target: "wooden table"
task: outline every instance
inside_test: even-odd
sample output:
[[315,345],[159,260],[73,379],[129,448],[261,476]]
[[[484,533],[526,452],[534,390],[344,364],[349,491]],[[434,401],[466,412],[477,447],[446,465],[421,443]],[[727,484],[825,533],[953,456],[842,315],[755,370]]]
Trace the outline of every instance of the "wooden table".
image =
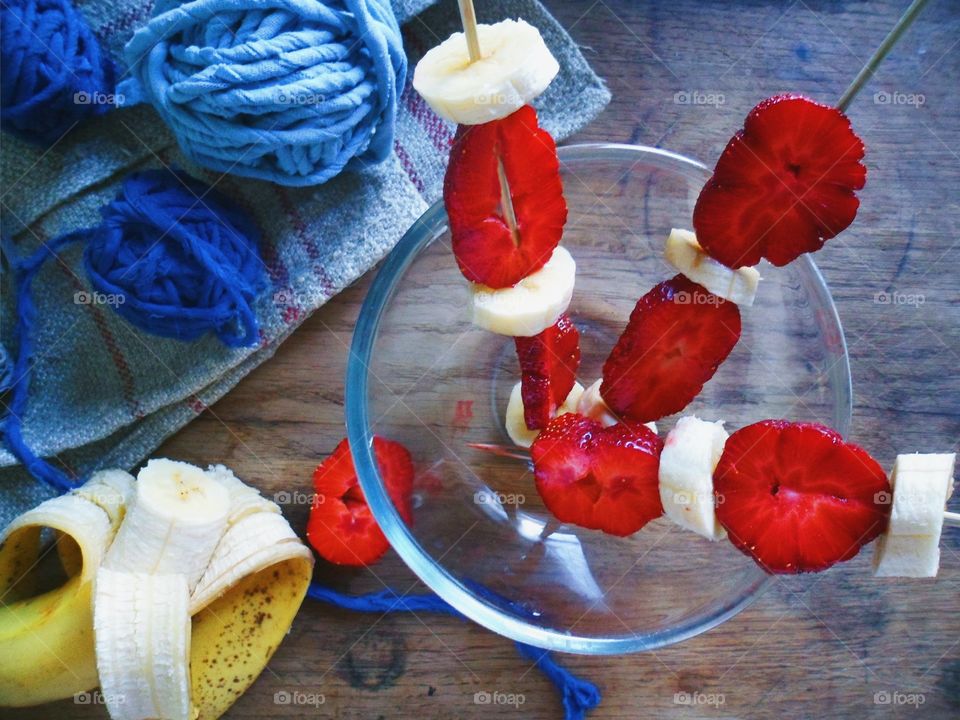
[[[840,309],[850,350],[855,390],[854,437],[888,466],[897,451],[957,451],[960,428],[960,297],[955,250],[960,236],[960,6],[950,0],[934,0],[849,110],[855,127],[867,143],[869,180],[856,224],[816,256]],[[755,604],[731,621],[695,639],[656,652],[615,658],[567,657],[567,665],[602,686],[605,701],[592,718],[785,718],[960,717],[960,531],[946,531],[941,573],[937,581],[877,582],[865,571],[868,560],[857,559],[857,572],[838,569],[821,576],[775,580]],[[654,2],[548,0],[549,7],[574,36],[614,94],[610,108],[575,140],[625,142],[661,146],[712,163],[745,114],[759,100],[780,91],[798,91],[829,103],[835,100],[908,3],[898,2]],[[387,616],[368,634],[373,618],[307,603],[269,669],[227,715],[231,718],[489,718],[558,718],[563,713],[552,686],[517,655],[511,642],[476,627],[446,618],[429,618],[430,633],[415,616]],[[307,480],[313,468],[343,436],[343,384],[348,342],[372,272],[309,319],[272,359],[158,451],[158,455],[225,463],[269,493]],[[104,717],[104,710],[65,703],[2,717]],[[274,693],[289,688],[322,694],[325,703],[317,707],[274,704]],[[474,692],[495,690],[524,696],[520,709],[474,704]],[[386,582],[411,584],[410,573],[392,553],[377,569]],[[289,512],[294,528],[304,529],[306,508]]]

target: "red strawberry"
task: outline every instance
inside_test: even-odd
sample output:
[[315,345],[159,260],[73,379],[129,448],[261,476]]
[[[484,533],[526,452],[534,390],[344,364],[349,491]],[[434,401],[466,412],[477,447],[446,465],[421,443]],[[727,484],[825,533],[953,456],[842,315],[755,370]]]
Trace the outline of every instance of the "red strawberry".
[[568,316],[564,313],[554,325],[534,337],[515,337],[516,350],[522,371],[521,391],[526,425],[530,429],[541,429],[548,424],[573,387],[580,361],[579,333]]
[[574,413],[568,413],[555,418],[539,435],[531,447],[537,489],[547,507],[559,520],[621,536],[626,536],[638,531],[647,523],[663,514],[658,485],[659,459],[663,444],[657,435],[643,425],[631,426],[622,423],[604,429],[600,423]]
[[860,203],[855,193],[865,185],[864,146],[845,115],[838,110],[797,95],[778,95],[761,102],[748,114],[743,129],[733,136],[719,159],[713,175],[701,192],[692,217],[698,242],[713,257],[731,268],[754,265],[763,257],[781,267],[804,253],[819,250],[826,241],[844,230],[854,220]]
[[886,501],[892,489],[881,466],[857,445],[845,443],[837,432],[819,425],[767,419],[731,434],[714,474],[718,519],[727,530],[731,541],[770,573],[794,573],[820,571],[855,556],[860,548],[885,531],[891,507]]
[[[459,127],[444,182],[444,199],[449,219],[454,253],[462,273],[468,280],[496,288],[510,287],[543,266],[559,243],[567,215],[567,208],[563,196],[555,144],[550,134],[538,127],[536,113],[532,107],[526,106],[505,118],[480,125]],[[505,173],[517,222],[516,236],[511,230],[505,218],[498,173],[501,166]]]
[[[308,522],[307,535],[309,542],[322,557],[333,563],[347,565],[368,565],[379,559],[389,549],[389,544],[376,522],[359,485],[348,442],[345,438],[314,472],[314,487],[316,494]],[[374,453],[389,494],[405,522],[412,523],[412,507],[410,501],[414,472],[410,453],[399,443],[375,436],[374,441]]]
[[602,398],[617,415],[641,423],[653,421],[683,409],[693,400],[735,346],[741,334],[740,314],[736,304],[721,299],[681,274],[655,287],[638,301],[625,329],[603,367]]

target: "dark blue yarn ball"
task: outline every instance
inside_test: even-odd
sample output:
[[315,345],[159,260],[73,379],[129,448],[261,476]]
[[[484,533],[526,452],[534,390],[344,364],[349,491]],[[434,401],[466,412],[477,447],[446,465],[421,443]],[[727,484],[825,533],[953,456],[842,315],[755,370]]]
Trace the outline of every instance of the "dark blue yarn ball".
[[259,342],[259,328],[253,307],[256,297],[265,284],[264,265],[258,251],[260,232],[250,217],[228,199],[185,174],[161,170],[151,170],[128,175],[117,198],[102,209],[103,223],[89,231],[83,260],[92,286],[100,292],[114,297],[110,300],[120,315],[139,328],[152,334],[190,342],[211,331],[230,347],[251,346]]
[[115,84],[113,64],[104,52],[81,14],[68,0],[2,0],[0,7],[0,127],[29,141],[48,146],[56,142],[78,122],[104,113],[112,107]]

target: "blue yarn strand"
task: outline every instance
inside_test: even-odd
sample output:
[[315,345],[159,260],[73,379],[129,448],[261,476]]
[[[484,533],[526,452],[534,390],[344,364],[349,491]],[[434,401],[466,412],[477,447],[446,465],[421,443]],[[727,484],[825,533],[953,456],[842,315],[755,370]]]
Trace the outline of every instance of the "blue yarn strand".
[[151,21],[136,32],[123,50],[132,74],[118,89],[131,102],[150,101],[173,131],[185,153],[201,166],[292,186],[314,185],[327,181],[349,165],[382,162],[392,151],[397,100],[403,87],[407,68],[400,30],[389,0],[195,0],[183,4],[178,0],[158,0]]
[[0,125],[3,129],[31,142],[47,147],[56,142],[78,122],[108,112],[114,99],[115,70],[81,13],[67,0],[4,0],[0,5]]
[[76,486],[76,481],[35,454],[22,437],[22,426],[27,407],[34,352],[37,311],[32,292],[33,281],[48,259],[57,257],[57,251],[73,243],[85,242],[84,265],[92,286],[125,320],[147,333],[190,342],[212,332],[228,347],[252,346],[259,342],[259,325],[253,308],[256,297],[267,282],[258,248],[261,233],[246,214],[210,188],[181,173],[149,169],[124,178],[119,195],[101,210],[102,222],[96,227],[79,230],[48,241],[31,255],[12,262],[16,291],[16,360],[12,368],[11,401],[2,429],[4,442],[32,476],[63,492]]
[[[311,582],[307,592],[308,597],[344,609],[365,613],[426,612],[442,614],[466,620],[467,618],[434,593],[411,595],[400,595],[391,589],[362,595],[350,595]],[[558,689],[564,709],[564,720],[584,720],[587,713],[601,703],[602,695],[596,685],[575,675],[557,663],[550,652],[516,641],[516,648],[521,657],[533,662]]]
[[46,483],[62,493],[76,487],[77,483],[60,470],[36,455],[25,442],[22,435],[22,425],[27,406],[34,351],[34,335],[33,328],[38,314],[31,291],[34,279],[48,258],[55,257],[58,250],[82,238],[82,231],[59,237],[46,243],[27,258],[11,262],[16,286],[16,298],[17,316],[14,335],[17,351],[12,371],[11,394],[7,415],[3,419],[2,432],[5,443],[12,453],[33,477]]

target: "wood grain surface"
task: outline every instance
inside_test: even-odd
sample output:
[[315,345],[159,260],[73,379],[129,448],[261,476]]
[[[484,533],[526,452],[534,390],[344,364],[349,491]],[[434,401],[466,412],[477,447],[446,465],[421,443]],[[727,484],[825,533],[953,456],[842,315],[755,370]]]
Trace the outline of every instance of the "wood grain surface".
[[[857,222],[816,256],[836,300],[849,347],[855,395],[852,437],[888,466],[898,451],[957,451],[960,434],[960,303],[956,254],[960,225],[960,5],[953,0],[933,0],[849,111],[867,146],[868,181]],[[602,686],[604,702],[591,718],[960,718],[960,531],[945,532],[941,576],[932,581],[877,581],[866,570],[868,559],[813,577],[775,579],[753,605],[729,622],[692,640],[653,652],[621,657],[565,656],[566,665]],[[665,147],[711,164],[754,103],[779,91],[798,91],[827,102],[835,101],[908,2],[677,1],[662,3],[621,0],[546,0],[549,8],[571,32],[614,95],[602,116],[573,141],[616,141]],[[420,616],[365,616],[307,603],[267,671],[228,714],[228,718],[559,718],[563,711],[550,683],[517,655],[510,641],[454,619]],[[222,461],[268,493],[306,485],[312,469],[344,435],[343,386],[348,344],[372,272],[309,319],[271,360],[161,448],[158,454],[204,463]],[[103,708],[68,703],[0,715],[27,719],[107,717]],[[392,553],[375,570],[383,581],[406,590],[416,579]],[[516,706],[477,704],[474,694],[493,691],[516,694]],[[299,532],[305,527],[307,507],[290,505],[287,512]],[[316,579],[333,583],[343,571],[321,567]],[[301,693],[286,705],[279,693]]]

